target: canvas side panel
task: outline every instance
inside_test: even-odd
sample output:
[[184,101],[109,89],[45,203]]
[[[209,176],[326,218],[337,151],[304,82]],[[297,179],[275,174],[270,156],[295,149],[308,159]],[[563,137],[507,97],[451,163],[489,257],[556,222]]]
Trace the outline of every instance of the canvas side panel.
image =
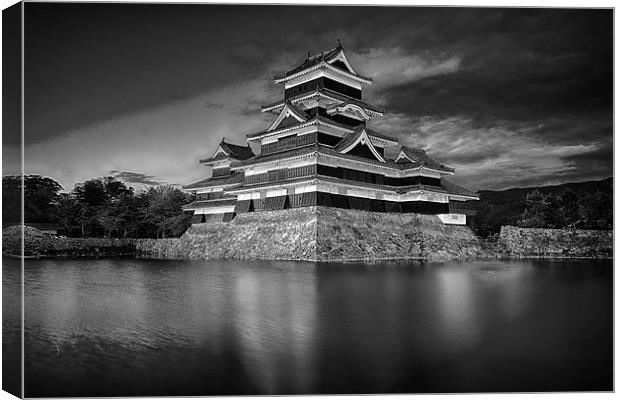
[[[3,227],[12,222],[20,222],[22,209],[21,182],[16,176],[21,173],[22,165],[21,137],[22,123],[22,2],[2,10],[2,61],[2,93],[3,107],[2,120],[3,216]],[[2,296],[2,390],[18,397],[22,397],[22,287],[22,259],[5,256],[3,248]],[[21,246],[20,234],[17,232],[15,240],[17,244],[11,253],[23,254]],[[8,176],[13,174],[13,180]],[[7,240],[3,240],[3,245]]]

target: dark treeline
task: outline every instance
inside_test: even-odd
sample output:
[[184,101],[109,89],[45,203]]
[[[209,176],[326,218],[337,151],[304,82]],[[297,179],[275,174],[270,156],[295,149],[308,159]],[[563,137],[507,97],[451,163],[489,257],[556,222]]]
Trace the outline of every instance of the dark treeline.
[[[70,193],[61,193],[62,187],[53,179],[36,175],[25,175],[24,180],[24,219],[26,223],[54,223],[60,226],[65,234],[75,236],[134,237],[172,237],[181,235],[191,224],[191,215],[182,212],[182,206],[192,200],[191,196],[173,186],[162,185],[137,193],[130,187],[112,177],[91,179],[76,185]],[[20,214],[22,176],[3,176],[3,224],[19,223]]]
[[592,193],[585,192],[578,196],[571,188],[565,188],[562,192],[544,194],[537,190],[528,193],[525,203],[526,207],[518,222],[518,226],[523,227],[550,228],[573,228],[590,229],[611,228],[613,223],[613,201],[611,193],[599,191]]
[[472,228],[481,236],[493,235],[499,233],[501,226],[508,225],[526,227],[553,228],[602,229],[611,229],[613,225],[613,178],[608,178],[600,181],[594,181],[570,183],[559,185],[524,188],[516,188],[499,191],[484,190],[480,192],[480,201],[469,201],[467,206],[476,211]]

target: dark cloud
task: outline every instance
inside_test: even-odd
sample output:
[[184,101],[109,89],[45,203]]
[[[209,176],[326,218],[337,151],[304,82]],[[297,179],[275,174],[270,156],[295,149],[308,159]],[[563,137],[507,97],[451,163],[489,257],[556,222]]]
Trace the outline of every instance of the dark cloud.
[[611,100],[612,14],[610,10],[487,9],[473,8],[244,6],[194,5],[27,3],[26,8],[26,141],[37,141],[70,129],[195,95],[231,82],[265,76],[267,66],[280,61],[282,70],[303,59],[307,49],[320,51],[341,38],[349,49],[362,52],[370,48],[402,48],[408,52],[431,56],[462,54],[464,66],[459,73],[429,79],[389,91],[389,110],[422,113],[477,113],[480,118],[561,111],[586,110],[609,105]]
[[124,182],[131,184],[154,185],[158,185],[164,183],[164,182],[151,175],[150,175],[128,171],[121,171],[111,170],[110,172],[111,176]]
[[563,114],[584,114],[604,110],[610,117],[613,97],[613,50],[612,15],[609,10],[517,10],[479,11],[483,17],[468,30],[460,25],[473,21],[477,11],[464,13],[444,30],[436,29],[437,37],[429,51],[453,51],[463,55],[460,71],[454,73],[435,76],[401,86],[389,88],[387,106],[390,111],[409,113],[415,115],[460,115],[475,118],[480,124],[492,124],[498,119],[523,121]]
[[566,161],[575,165],[575,168],[570,171],[570,175],[577,180],[596,179],[599,177],[606,177],[613,176],[613,144],[611,140],[607,143],[603,143],[595,150],[591,152],[587,152],[565,157]]
[[[388,109],[383,121],[374,122],[379,129],[403,139],[408,144],[426,148],[443,161],[459,164],[462,173],[474,184],[498,187],[508,183],[539,183],[557,179],[610,176],[613,158],[608,149],[613,139],[613,10],[606,9],[359,7],[341,7],[59,3],[30,3],[25,4],[25,116],[26,144],[40,149],[50,141],[70,137],[67,131],[98,127],[89,144],[118,136],[119,125],[123,127],[123,143],[140,143],[138,153],[157,142],[137,140],[157,132],[161,136],[186,132],[188,144],[214,142],[237,129],[235,138],[242,138],[239,115],[252,121],[243,130],[273,116],[260,114],[260,105],[277,100],[283,89],[271,82],[271,77],[301,62],[310,48],[315,53],[333,45],[340,37],[362,73],[375,76],[375,84],[365,92],[366,99]],[[123,147],[124,154],[102,171],[117,168],[125,181],[148,184],[159,182],[154,176],[126,171],[134,166],[120,162],[131,157],[131,148]],[[160,113],[162,104],[174,107],[163,121],[133,114]],[[198,112],[174,106],[201,96]],[[143,171],[176,180],[159,171],[140,166]],[[530,147],[538,149],[533,154],[519,153]],[[544,158],[545,152],[553,152],[552,162]],[[116,118],[132,124],[109,123]],[[205,132],[204,141],[197,132]]]

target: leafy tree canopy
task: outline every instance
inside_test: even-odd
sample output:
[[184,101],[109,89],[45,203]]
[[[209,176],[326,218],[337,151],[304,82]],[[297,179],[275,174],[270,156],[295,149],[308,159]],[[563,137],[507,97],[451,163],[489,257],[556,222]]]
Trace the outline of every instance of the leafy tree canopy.
[[24,188],[24,220],[27,222],[52,222],[56,220],[56,207],[60,197],[59,193],[62,188],[60,184],[54,180],[50,178],[37,175],[12,175],[10,176],[3,176],[3,220],[6,222],[17,222],[21,221],[21,195],[22,183]]

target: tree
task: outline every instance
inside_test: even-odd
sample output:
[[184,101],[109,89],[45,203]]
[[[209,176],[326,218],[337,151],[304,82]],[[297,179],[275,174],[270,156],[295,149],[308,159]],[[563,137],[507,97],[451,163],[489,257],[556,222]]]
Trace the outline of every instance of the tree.
[[188,203],[189,197],[179,189],[169,185],[164,185],[156,187],[152,187],[144,194],[148,202],[148,207],[146,211],[146,222],[150,223],[156,227],[156,237],[160,237],[164,238],[168,235],[179,235],[189,227],[188,223],[191,217],[184,216],[182,206]]
[[117,198],[112,198],[108,200],[98,213],[98,221],[104,228],[106,232],[106,236],[112,236],[112,232],[118,232],[125,238],[129,231],[135,230],[137,223],[138,213],[136,207],[136,202],[132,191],[126,191],[119,193]]
[[[80,225],[81,236],[92,236],[103,235],[111,237],[157,237],[180,236],[191,224],[191,216],[184,213],[182,208],[193,198],[176,187],[170,186],[154,187],[136,196],[133,189],[112,177],[95,178],[76,184],[71,193],[59,193],[61,186],[54,180],[36,175],[29,175],[24,177],[26,188],[27,215],[31,218],[26,222],[56,222],[68,232]],[[17,222],[21,221],[21,194],[22,176],[5,176],[3,180],[4,221]]]
[[82,235],[86,233],[86,227],[90,227],[90,234],[99,232],[109,236],[115,231],[121,230],[126,223],[122,208],[125,206],[119,203],[128,203],[127,198],[133,197],[133,189],[126,186],[123,182],[119,181],[112,177],[104,177],[92,179],[76,185],[72,193],[79,204],[79,208],[76,210],[77,220],[82,229]]
[[22,193],[21,195],[22,180],[22,176],[3,176],[2,183],[3,217],[3,221],[17,223],[21,221],[21,214],[22,210],[21,206],[22,202]]
[[613,226],[613,201],[611,193],[599,190],[593,193],[581,192],[579,196],[570,188],[566,188],[559,194],[550,193],[544,194],[537,190],[528,193],[526,199],[526,208],[520,218],[518,225],[524,227],[551,228],[584,228],[588,229],[609,228]]
[[535,227],[544,228],[548,227],[549,222],[548,211],[548,201],[545,195],[537,190],[535,190],[527,194],[526,201],[526,208],[521,217],[518,223],[519,226],[524,227]]
[[[63,189],[59,183],[50,178],[37,175],[25,175],[23,178],[24,191],[23,196],[24,218],[25,222],[52,222],[56,220],[56,206],[60,197],[58,192]],[[22,184],[22,175],[3,176],[3,217],[6,222],[17,222],[21,221],[21,216],[22,196],[21,192]]]
[[[57,204],[57,212],[56,210],[58,224],[63,227],[65,231],[69,232],[73,226],[80,225],[79,220],[80,208],[80,204],[72,193],[62,193]],[[82,225],[82,234],[84,234],[83,229]]]
[[580,219],[580,227],[588,229],[594,229],[604,227],[608,228],[613,226],[613,201],[612,194],[598,190],[593,193],[584,193],[578,202],[578,206]]
[[577,195],[573,190],[569,188],[565,188],[560,195],[562,222],[562,227],[569,227],[573,228],[576,227],[580,220],[578,200],[579,199]]

